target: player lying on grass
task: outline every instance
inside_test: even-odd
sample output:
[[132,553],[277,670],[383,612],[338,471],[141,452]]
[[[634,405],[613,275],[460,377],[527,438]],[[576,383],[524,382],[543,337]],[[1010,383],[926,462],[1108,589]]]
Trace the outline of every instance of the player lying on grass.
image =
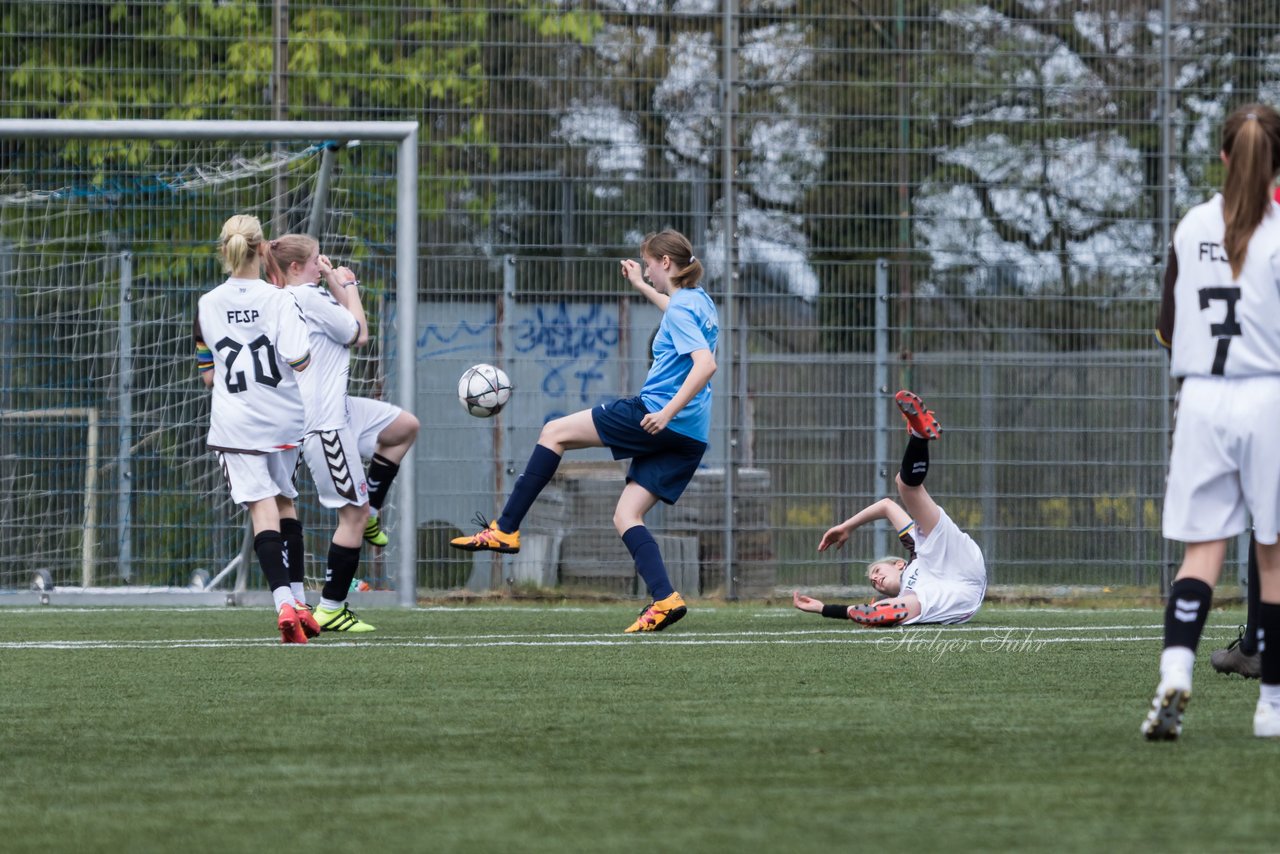
[[982,552],[974,540],[958,528],[942,508],[933,501],[923,485],[929,466],[928,443],[940,437],[941,425],[913,392],[902,390],[894,397],[908,424],[909,439],[896,483],[905,510],[889,497],[879,500],[824,533],[817,550],[843,546],[853,531],[881,518],[893,525],[909,555],[908,560],[892,557],[878,559],[868,567],[868,581],[884,597],[870,604],[846,605],[829,604],[795,591],[792,603],[800,610],[874,627],[928,623],[963,623],[978,611],[986,590],[986,571]]

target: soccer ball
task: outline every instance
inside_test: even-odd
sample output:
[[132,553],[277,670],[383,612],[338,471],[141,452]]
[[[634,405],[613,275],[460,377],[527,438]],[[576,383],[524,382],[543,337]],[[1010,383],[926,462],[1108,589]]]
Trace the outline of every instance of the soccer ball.
[[512,386],[508,377],[501,369],[489,364],[478,364],[465,370],[458,382],[458,398],[464,408],[470,415],[481,418],[488,418],[500,412],[510,398]]

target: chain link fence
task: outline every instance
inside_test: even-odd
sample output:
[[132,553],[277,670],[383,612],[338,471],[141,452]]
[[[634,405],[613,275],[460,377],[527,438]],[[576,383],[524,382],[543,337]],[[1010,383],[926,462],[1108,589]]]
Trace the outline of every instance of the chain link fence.
[[[608,528],[609,462],[591,454],[551,494],[531,554],[505,563],[452,555],[443,542],[476,511],[494,514],[546,418],[639,389],[657,316],[627,291],[616,270],[647,232],[672,226],[691,236],[725,327],[716,380],[717,412],[707,471],[687,501],[653,515],[683,573],[697,571],[702,592],[759,597],[792,585],[857,585],[863,563],[892,541],[882,530],[857,534],[839,559],[815,554],[821,531],[889,490],[901,439],[891,392],[910,385],[938,410],[946,432],[935,450],[929,488],[986,549],[994,584],[1156,587],[1178,555],[1158,534],[1172,389],[1152,334],[1164,249],[1176,218],[1219,184],[1218,123],[1236,103],[1280,95],[1280,7],[1272,3],[1114,2],[803,2],[796,0],[551,0],[330,4],[232,1],[215,4],[13,3],[0,14],[0,106],[6,117],[411,120],[421,123],[419,372],[418,543],[421,587],[496,587],[533,581],[629,590],[625,549],[603,536],[595,546],[566,538]],[[500,361],[517,383],[516,402],[495,422],[470,420],[452,400],[457,373],[476,361]],[[334,186],[337,210],[375,209],[361,183]]]

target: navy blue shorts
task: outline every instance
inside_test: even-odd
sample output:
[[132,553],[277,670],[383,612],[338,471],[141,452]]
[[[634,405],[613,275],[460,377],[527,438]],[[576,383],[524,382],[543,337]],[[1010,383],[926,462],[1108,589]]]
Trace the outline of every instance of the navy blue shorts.
[[648,411],[638,396],[596,406],[592,410],[593,421],[602,442],[611,452],[614,459],[633,459],[626,476],[628,482],[635,481],[667,504],[675,504],[697,471],[708,444],[666,428],[655,436],[642,429],[641,421]]

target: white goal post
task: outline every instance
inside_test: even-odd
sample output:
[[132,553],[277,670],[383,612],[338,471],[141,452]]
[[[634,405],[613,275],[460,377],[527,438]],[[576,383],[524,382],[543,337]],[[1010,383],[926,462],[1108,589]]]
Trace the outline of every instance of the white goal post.
[[[211,121],[207,120],[72,120],[0,119],[0,144],[15,140],[130,140],[211,142],[222,141],[305,142],[379,142],[395,144],[394,291],[396,310],[394,402],[412,412],[417,388],[416,343],[418,288],[418,122]],[[397,603],[408,608],[416,603],[417,547],[413,450],[402,460],[389,527],[392,552],[397,558],[394,570]],[[91,443],[93,459],[84,469],[84,478],[98,478],[101,465],[95,437]],[[87,485],[86,514],[97,511],[92,483]],[[82,549],[93,549],[93,531],[86,532]],[[35,416],[34,408],[25,412],[15,411],[8,417],[30,418]],[[92,577],[92,566],[83,567],[85,579]],[[83,408],[74,410],[77,417],[85,417]],[[63,407],[62,413],[69,416],[73,410]],[[44,407],[43,417],[55,410]]]

